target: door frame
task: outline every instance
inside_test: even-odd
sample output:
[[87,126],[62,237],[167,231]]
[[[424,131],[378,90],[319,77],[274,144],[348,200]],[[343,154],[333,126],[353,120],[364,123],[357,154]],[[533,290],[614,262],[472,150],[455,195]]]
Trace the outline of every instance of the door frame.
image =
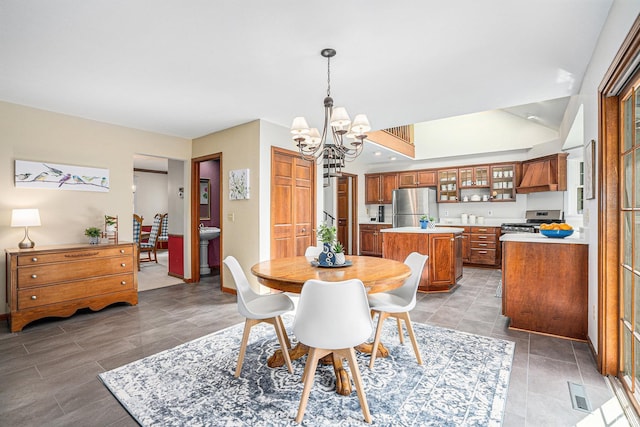
[[600,144],[597,144],[597,169],[598,233],[598,341],[597,362],[600,372],[604,375],[618,376],[620,351],[619,342],[619,319],[620,315],[619,274],[620,226],[619,222],[620,178],[619,158],[620,154],[620,123],[619,96],[628,84],[634,65],[634,60],[640,56],[640,15],[634,23],[603,79],[598,89],[599,117],[599,133]]
[[[219,217],[222,221],[223,204],[224,200],[222,196],[222,185],[223,167],[222,152],[211,154],[191,159],[191,197],[190,201],[191,211],[190,231],[191,237],[191,273],[192,281],[196,283],[200,281],[199,265],[200,253],[199,225],[200,221],[199,213],[200,163],[212,160],[218,160],[220,164],[219,171],[219,179],[221,191],[219,193]],[[219,264],[222,268],[224,228],[221,223],[221,230],[219,238],[220,244],[219,259]],[[224,278],[221,270],[219,277],[220,279],[220,290],[227,292],[233,291],[224,287]]]

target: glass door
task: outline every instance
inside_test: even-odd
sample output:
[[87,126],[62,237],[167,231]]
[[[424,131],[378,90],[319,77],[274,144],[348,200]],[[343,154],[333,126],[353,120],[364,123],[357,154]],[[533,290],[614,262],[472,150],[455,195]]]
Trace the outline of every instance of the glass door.
[[620,297],[620,317],[619,321],[620,335],[620,369],[619,376],[631,395],[640,401],[640,257],[640,91],[637,84],[621,96],[621,122],[620,149],[621,157],[619,161],[621,173],[620,230],[620,265],[619,269]]

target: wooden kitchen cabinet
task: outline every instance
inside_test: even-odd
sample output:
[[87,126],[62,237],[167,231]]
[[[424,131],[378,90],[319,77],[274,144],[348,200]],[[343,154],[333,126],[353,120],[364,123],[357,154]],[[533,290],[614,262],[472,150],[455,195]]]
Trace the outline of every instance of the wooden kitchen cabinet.
[[502,164],[491,166],[490,176],[491,178],[491,200],[495,202],[508,201],[515,201],[516,189],[520,179],[521,169],[521,165],[515,163],[513,164]]
[[503,314],[510,318],[510,328],[587,341],[588,307],[588,245],[567,243],[537,243],[514,241],[504,241],[502,258]]
[[382,257],[382,238],[380,230],[391,227],[387,224],[359,224],[360,255]]
[[439,203],[448,202],[457,202],[459,198],[458,189],[458,168],[452,169],[438,170],[437,198]]
[[398,172],[398,180],[399,188],[407,188],[422,187],[437,186],[437,170],[421,170],[417,171]]
[[489,176],[489,170],[490,168],[487,164],[482,166],[470,166],[458,168],[458,172],[461,189],[468,188],[489,188],[490,183]]
[[445,292],[450,290],[462,276],[462,233],[405,233],[383,232],[383,257],[403,262],[411,252],[417,252],[429,256],[422,275],[418,290],[425,292]]
[[384,173],[382,174],[365,174],[365,204],[392,204],[392,191],[398,188],[398,173]]
[[7,289],[7,298],[10,310],[8,319],[11,332],[18,332],[26,325],[35,320],[47,317],[69,317],[82,307],[96,311],[116,302],[126,302],[135,306],[138,302],[137,283],[137,246],[132,243],[84,245],[65,245],[44,247],[35,249],[6,249]]
[[499,241],[500,233],[500,227],[469,226],[469,250],[467,263],[471,264],[498,267],[501,262],[501,246]]

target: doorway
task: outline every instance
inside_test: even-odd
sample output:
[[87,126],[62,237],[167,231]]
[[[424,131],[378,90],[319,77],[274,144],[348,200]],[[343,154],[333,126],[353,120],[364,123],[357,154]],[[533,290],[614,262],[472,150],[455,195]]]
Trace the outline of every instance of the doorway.
[[358,254],[357,223],[357,175],[349,174],[343,172],[340,177],[336,178],[336,185],[335,187],[336,197],[337,238],[342,243],[345,249],[345,253],[351,255]]
[[[220,276],[220,290],[224,289],[222,276],[220,270],[222,265],[223,231],[221,214],[222,210],[222,152],[192,159],[191,168],[192,172],[191,195],[191,220],[190,224],[191,240],[191,274],[194,282],[199,282],[204,276]],[[200,239],[200,227],[217,227],[220,231],[218,237],[208,240]]]

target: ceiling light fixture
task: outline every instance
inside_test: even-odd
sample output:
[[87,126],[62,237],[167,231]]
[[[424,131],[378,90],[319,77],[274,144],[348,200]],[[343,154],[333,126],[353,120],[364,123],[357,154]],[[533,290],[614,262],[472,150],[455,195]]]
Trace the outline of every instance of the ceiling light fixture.
[[[351,121],[344,107],[334,107],[330,91],[330,59],[336,55],[335,49],[328,48],[321,50],[321,55],[327,59],[327,95],[324,99],[325,110],[323,131],[321,136],[317,128],[310,128],[304,116],[294,118],[291,128],[291,132],[302,157],[307,160],[314,160],[319,163],[324,160],[325,170],[324,177],[341,176],[341,169],[344,165],[344,161],[351,161],[362,153],[364,141],[367,136],[366,132],[372,129],[365,114],[359,114]],[[345,142],[344,137],[352,140]],[[332,138],[327,138],[330,132]]]

